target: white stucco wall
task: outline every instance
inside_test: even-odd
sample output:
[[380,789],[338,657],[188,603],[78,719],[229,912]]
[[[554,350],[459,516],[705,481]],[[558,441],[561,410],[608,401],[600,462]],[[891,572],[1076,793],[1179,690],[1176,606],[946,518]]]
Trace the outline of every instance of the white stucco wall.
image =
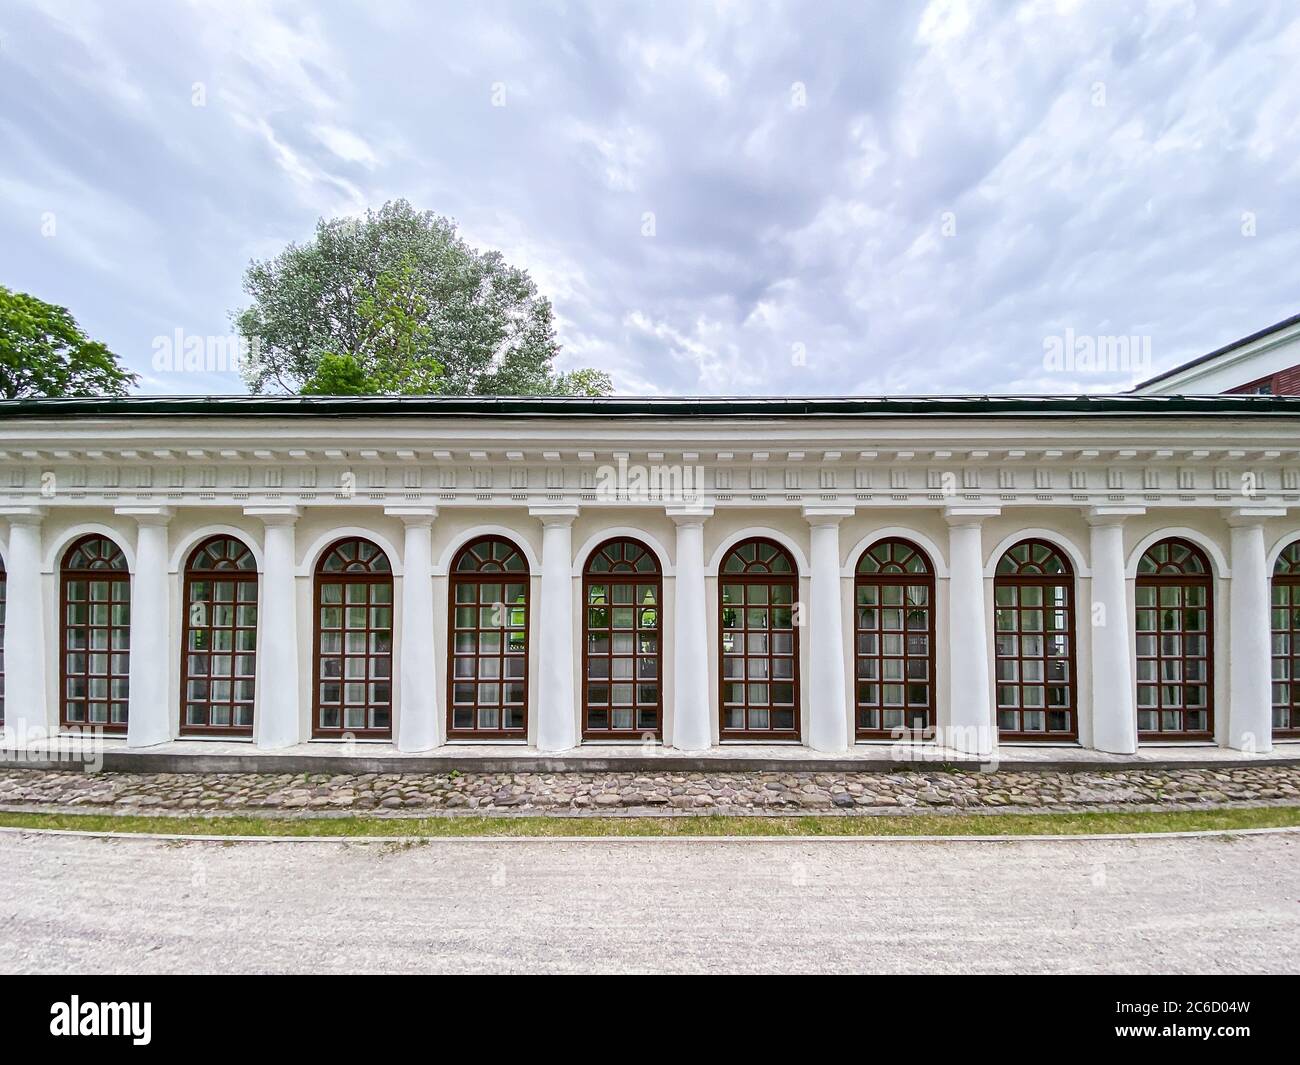
[[[1134,572],[1143,547],[1165,536],[1184,536],[1204,548],[1213,566],[1215,739],[1230,742],[1236,712],[1227,652],[1232,636],[1232,522],[1259,523],[1269,571],[1282,547],[1300,537],[1300,486],[1291,423],[1244,419],[1229,425],[1171,420],[1138,448],[1140,430],[1090,430],[1089,448],[1050,459],[1045,477],[1024,444],[1039,428],[1031,423],[924,426],[929,433],[983,437],[979,450],[948,443],[918,466],[919,425],[892,424],[887,431],[907,440],[906,466],[872,439],[873,451],[858,453],[860,426],[830,422],[726,427],[726,461],[715,439],[725,428],[687,424],[678,431],[696,434],[697,462],[712,439],[711,484],[703,527],[709,710],[713,743],[719,739],[718,562],[731,545],[752,535],[771,538],[786,547],[796,561],[801,606],[811,598],[811,514],[836,507],[839,550],[839,631],[844,663],[843,745],[854,742],[853,572],[862,551],[884,536],[909,538],[927,552],[935,571],[934,681],[939,726],[949,724],[966,688],[952,670],[949,510],[978,508],[987,660],[993,661],[993,574],[1000,552],[1021,538],[1038,537],[1054,544],[1069,558],[1076,577],[1075,657],[1079,743],[1092,745],[1101,708],[1092,705],[1094,639],[1091,618],[1090,514],[1121,508],[1128,623],[1132,632]],[[294,709],[299,740],[310,738],[313,712],[313,598],[315,562],[331,543],[346,535],[366,536],[387,551],[394,570],[394,616],[400,618],[409,581],[432,584],[432,658],[439,741],[447,736],[449,565],[460,546],[481,534],[504,535],[520,546],[531,566],[528,743],[538,742],[539,636],[549,621],[542,597],[543,514],[557,505],[572,509],[571,550],[564,573],[571,596],[572,735],[582,736],[583,568],[590,550],[610,536],[634,536],[657,553],[663,572],[662,684],[664,743],[674,744],[678,697],[673,629],[677,603],[677,527],[663,500],[606,501],[590,493],[582,471],[602,454],[589,429],[566,425],[518,441],[516,430],[501,429],[501,444],[545,456],[525,476],[448,490],[447,477],[434,489],[433,461],[397,490],[395,474],[371,473],[365,490],[344,499],[330,488],[334,475],[317,454],[316,492],[294,491],[287,483],[281,492],[231,491],[219,461],[215,485],[191,492],[182,470],[182,491],[110,492],[84,472],[85,491],[46,498],[29,491],[40,480],[29,472],[0,505],[0,554],[8,564],[12,520],[40,522],[39,657],[45,680],[44,704],[26,716],[54,728],[59,720],[59,562],[75,538],[91,531],[113,538],[135,570],[139,523],[126,508],[154,508],[166,513],[166,647],[133,647],[133,654],[156,654],[167,677],[169,733],[179,735],[183,566],[190,550],[210,534],[236,535],[253,549],[263,583],[266,531],[258,506],[293,508],[298,705]],[[430,572],[406,572],[404,506],[424,507],[432,516]],[[811,631],[799,628],[800,722],[805,743],[812,712]],[[111,428],[70,424],[60,429],[63,447],[114,447]],[[401,725],[403,642],[399,631],[393,653],[394,735]],[[950,465],[962,473],[957,496],[936,493],[932,472]],[[761,452],[769,477],[761,492],[741,447]],[[801,440],[798,463],[772,466],[773,447]],[[58,464],[48,439],[27,463],[31,471]],[[327,439],[350,456],[363,453],[336,423]],[[1259,475],[1260,497],[1244,498],[1235,490],[1245,472]],[[574,460],[574,442],[594,448],[592,460]],[[840,450],[810,451],[813,442],[839,441]],[[0,443],[21,430],[0,422]],[[474,446],[492,449],[480,424]],[[11,440],[8,464],[23,450]],[[996,706],[991,673],[987,702]],[[28,664],[10,661],[10,675]]]

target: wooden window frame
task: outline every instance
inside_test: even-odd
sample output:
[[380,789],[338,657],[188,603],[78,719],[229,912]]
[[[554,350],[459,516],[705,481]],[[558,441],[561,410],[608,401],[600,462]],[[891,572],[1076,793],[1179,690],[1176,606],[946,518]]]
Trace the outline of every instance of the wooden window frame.
[[[732,546],[723,557],[718,567],[717,584],[719,735],[721,741],[737,741],[800,742],[802,738],[801,726],[800,625],[791,623],[792,651],[793,727],[789,729],[756,729],[750,726],[751,711],[774,712],[773,704],[750,706],[748,692],[750,679],[749,674],[749,660],[768,659],[768,685],[773,683],[771,664],[777,658],[769,642],[767,654],[751,654],[747,647],[738,655],[744,663],[741,683],[745,686],[746,700],[739,707],[726,703],[727,684],[736,682],[736,678],[726,678],[726,636],[728,632],[739,632],[747,637],[750,631],[747,625],[737,630],[725,628],[724,611],[736,608],[723,602],[723,587],[726,583],[745,586],[745,603],[738,609],[749,610],[749,587],[766,585],[769,589],[766,609],[770,618],[772,608],[770,588],[779,585],[789,585],[792,612],[797,609],[799,601],[799,573],[793,556],[783,545],[767,537],[750,537]],[[778,573],[755,571],[726,573],[725,568],[728,559],[748,545],[760,545],[774,548],[790,564],[789,572]],[[727,728],[727,712],[739,708],[744,712],[745,728]],[[774,630],[769,625],[766,630],[770,635]]]
[[[1281,739],[1300,739],[1300,539],[1285,546],[1275,562],[1270,581],[1271,718],[1273,737]],[[1279,603],[1278,591],[1285,588],[1286,603]],[[1279,688],[1286,688],[1286,697],[1279,699]],[[1284,724],[1277,723],[1283,715],[1289,720]]]
[[[312,738],[392,739],[393,734],[393,669],[397,637],[394,581],[390,560],[381,546],[364,536],[346,536],[333,541],[319,557],[313,572],[313,641]],[[321,623],[322,587],[324,583],[344,585],[343,600],[338,606],[345,611],[349,605],[347,588],[352,585],[389,586],[388,603],[375,604],[367,592],[366,652],[348,653],[345,638],[349,631],[346,627],[346,614],[339,630],[342,650],[327,657],[341,660],[340,677],[322,677],[322,645],[323,629]],[[364,705],[367,723],[372,719],[374,710],[386,707],[389,714],[387,727],[348,728],[346,722],[342,687],[348,683],[345,662],[351,658],[365,658],[366,664],[367,701]],[[365,570],[324,571],[324,567],[332,555],[344,545],[364,543],[376,551]],[[340,684],[339,727],[326,727],[322,723],[321,685],[335,680]],[[386,652],[373,652],[371,648],[373,633],[385,631],[372,626],[370,612],[375,605],[388,606],[390,611],[389,648]],[[389,697],[386,703],[369,701],[368,686],[377,679],[370,676],[370,662],[385,658],[389,661],[388,678],[376,678],[389,684]],[[385,568],[381,570],[373,568],[376,558],[382,558]]]
[[[999,740],[1042,742],[1077,742],[1079,734],[1079,703],[1077,678],[1078,638],[1076,619],[1076,576],[1068,556],[1055,544],[1045,539],[1031,537],[1015,542],[999,557],[994,576],[994,625],[993,629],[995,714]],[[1063,608],[1049,599],[1050,592],[1063,588],[1066,594],[1064,635],[1068,642],[1066,689],[1070,701],[1067,707],[1052,706],[1048,698],[1049,689],[1063,686],[1049,677],[1050,664],[1062,656],[1049,654],[1049,639],[1063,630],[1047,628],[1048,615]],[[1036,547],[1049,551],[1061,567],[1061,572],[1041,572],[1041,564],[1045,559],[1033,560]],[[1023,628],[1021,618],[1025,610],[1040,610],[1043,617],[1043,628],[1036,630]],[[1025,712],[1043,712],[1043,730],[1023,729]],[[1043,638],[1042,654],[1028,655],[1023,653],[1023,639],[1037,636]],[[1025,662],[1041,662],[1043,676],[1041,681],[1024,680]],[[1043,688],[1043,705],[1025,706],[1024,689]],[[1015,637],[1018,649],[1015,654],[1001,654],[998,650],[998,637]],[[1052,712],[1068,713],[1069,728],[1052,730],[1048,726]],[[999,679],[999,662],[1015,662],[1017,676],[1014,681]],[[1013,611],[1016,622],[1014,629],[998,629],[998,611]],[[1040,588],[1039,605],[1022,603],[1021,589]],[[1016,688],[1017,705],[1003,705],[1000,694],[1004,688]],[[1024,546],[1030,547],[1030,559],[1024,564],[1012,557],[1012,552]],[[1015,604],[1001,604],[999,591],[1014,588]],[[1015,714],[1019,728],[1002,728],[1003,713]],[[1014,573],[997,573],[1008,560],[1018,568]]]
[[[663,734],[663,661],[664,619],[662,570],[657,556],[645,543],[632,537],[618,536],[602,542],[588,556],[583,575],[582,678],[583,740],[642,740],[648,737],[661,739]],[[593,707],[590,700],[592,683],[613,687],[613,661],[631,658],[632,678],[619,683],[631,683],[634,690],[633,727],[624,729],[594,727],[590,724]],[[593,609],[602,606],[591,602],[592,587],[603,586],[611,590],[604,605],[608,609],[614,609],[612,587],[630,585],[634,589],[631,606],[634,612],[634,624],[632,630],[615,630],[612,624],[606,629],[593,630],[591,624]],[[592,565],[612,548],[632,545],[654,564],[654,570],[617,570],[593,571]],[[657,649],[653,652],[642,652],[639,640],[642,632],[641,622],[645,608],[637,598],[635,587],[654,586],[656,624],[653,630]],[[655,661],[655,676],[643,682],[655,684],[657,695],[654,703],[641,703],[635,699],[643,685],[641,663],[648,660]],[[628,631],[633,636],[632,654],[616,654],[613,649],[613,637],[616,631]],[[610,650],[599,655],[591,650],[592,638],[604,631],[610,638]],[[606,678],[592,678],[592,662],[603,658],[610,664]],[[655,725],[651,728],[635,727],[639,714],[648,708],[653,710]],[[611,692],[610,701],[593,709],[606,711],[611,722],[615,707]],[[622,558],[611,562],[626,562],[625,551]]]
[[[79,537],[64,549],[60,564],[59,627],[59,722],[63,729],[87,729],[108,734],[126,734],[129,717],[129,673],[131,646],[132,580],[125,554],[120,546],[111,538],[96,532]],[[74,601],[69,599],[69,584],[75,582],[107,581],[112,585],[124,585],[127,593],[119,600],[110,587],[108,625],[95,625],[89,622],[74,626],[87,632],[86,648],[72,649],[69,643],[70,623],[67,616]],[[107,658],[107,673],[101,674],[107,679],[109,693],[103,701],[109,704],[109,722],[93,722],[89,720],[89,704],[93,701],[88,693],[91,678],[101,675],[91,672],[91,655],[102,652]],[[111,546],[122,566],[78,569],[69,568],[69,560],[87,544],[98,540]],[[69,680],[79,676],[87,682],[87,696],[83,699],[70,700],[68,693]],[[92,650],[90,632],[102,629],[108,633],[108,647],[98,652]],[[68,701],[85,703],[87,721],[69,720]],[[74,673],[68,669],[68,657],[72,653],[84,654],[87,661],[86,669]],[[115,624],[111,620],[113,604],[125,602],[128,616],[125,625]],[[126,682],[126,696],[116,699],[111,695],[114,680]],[[113,633],[120,631],[126,634],[126,647],[113,648]],[[122,706],[121,721],[112,721],[112,707],[115,702]],[[125,669],[114,670],[113,659],[120,655],[126,659]],[[87,608],[94,601],[87,598]]]
[[[1135,582],[1135,703],[1138,720],[1137,734],[1140,740],[1210,740],[1214,737],[1215,719],[1215,624],[1213,571],[1208,556],[1200,547],[1182,537],[1166,537],[1146,549],[1141,558]],[[1206,728],[1196,730],[1163,728],[1163,713],[1179,713],[1181,722],[1185,725],[1186,705],[1175,707],[1165,705],[1165,688],[1177,687],[1182,691],[1188,686],[1186,666],[1188,661],[1200,658],[1186,654],[1185,643],[1180,642],[1180,654],[1165,654],[1162,647],[1165,631],[1160,625],[1159,613],[1168,608],[1160,603],[1163,588],[1182,588],[1181,598],[1185,597],[1186,590],[1193,587],[1203,589],[1204,595],[1206,653],[1204,657],[1206,674],[1203,682],[1191,682],[1205,687]],[[1142,563],[1159,548],[1174,545],[1186,548],[1201,564],[1203,573],[1171,572],[1154,574],[1141,572]],[[1180,661],[1180,681],[1166,681],[1162,676],[1165,661]],[[1143,707],[1140,700],[1141,687],[1157,688],[1157,704],[1155,708]],[[1140,654],[1138,644],[1141,637],[1155,635],[1157,653],[1153,656]],[[1144,630],[1138,625],[1144,610],[1154,610],[1157,616],[1157,627],[1154,631]],[[1139,672],[1143,661],[1155,661],[1156,677],[1154,682],[1142,679]],[[1157,714],[1158,729],[1141,728],[1141,715],[1152,710]],[[1155,607],[1147,607],[1142,604],[1140,590],[1154,588]],[[1187,634],[1180,624],[1176,635],[1184,642]]]
[[[876,541],[862,552],[855,566],[853,612],[853,697],[855,736],[860,739],[932,739],[936,728],[936,660],[935,575],[931,559],[919,545],[903,537],[888,537]],[[863,603],[864,594],[860,589],[868,588],[902,587],[904,600],[899,608],[904,611],[903,627],[898,632],[902,642],[900,655],[885,654],[884,637],[893,633],[880,620],[874,629],[861,625],[862,611],[874,608],[879,612],[886,608],[879,594],[877,604]],[[925,571],[885,570],[864,573],[862,566],[880,547],[891,546],[891,564],[895,564],[893,550],[901,547],[924,564]],[[887,706],[883,700],[885,661],[902,661],[903,677],[899,682],[904,690],[904,702],[900,707]],[[926,661],[928,698],[922,706],[907,703],[908,673],[909,663],[918,660]],[[925,588],[927,624],[924,630],[907,628],[907,611],[917,609],[908,605],[906,588]],[[908,637],[923,632],[927,640],[927,652],[923,655],[909,652]],[[876,704],[865,703],[860,697],[863,685],[875,683],[882,695]],[[862,637],[875,635],[878,640],[877,651],[872,655],[862,651]],[[902,723],[896,726],[885,726],[885,714],[895,710],[903,714]],[[864,714],[872,711],[880,714],[880,727],[863,726]],[[864,664],[872,660],[878,664],[876,679],[864,676]],[[925,715],[919,728],[908,720],[917,713]]]
[[[530,721],[531,612],[532,602],[531,571],[526,555],[516,542],[505,536],[489,534],[472,538],[456,552],[449,573],[447,639],[447,694],[446,721],[448,738],[454,740],[517,741],[526,740]],[[458,629],[456,624],[457,588],[469,586],[475,587],[475,609],[482,609],[481,585],[518,583],[523,585],[525,598],[523,604],[501,604],[503,613],[523,608],[523,656],[507,654],[504,633],[517,627],[503,624],[498,628],[503,634],[500,650],[495,654],[481,652],[481,635],[494,629],[477,623],[473,629]],[[500,725],[496,728],[477,728],[480,708],[478,689],[481,678],[479,663],[494,659],[500,662],[498,678],[486,678],[486,683],[521,683],[523,687],[522,722],[519,727],[504,727],[506,705],[503,698],[497,705],[501,711]],[[492,543],[506,544],[522,563],[523,570],[488,569],[458,570],[462,559],[478,546]],[[476,633],[474,653],[457,655],[455,645],[457,632]],[[474,688],[473,704],[454,702],[456,683],[471,683]],[[474,659],[474,678],[458,678],[455,672],[457,659]],[[523,657],[522,678],[505,678],[507,659]],[[455,726],[455,711],[470,706],[475,727]]]
[[[254,557],[249,546],[237,537],[227,534],[218,534],[206,538],[194,547],[186,559],[182,586],[181,681],[179,698],[180,734],[244,738],[253,736],[257,670],[256,651],[259,604],[258,574]],[[210,640],[207,649],[190,649],[192,632],[206,631],[209,635],[218,630],[231,632],[232,671],[228,678],[233,690],[230,700],[212,700],[210,686],[206,699],[190,699],[190,681],[206,681],[211,685],[215,676],[210,669],[215,651]],[[209,611],[206,624],[195,624],[192,596],[195,582],[229,582],[236,586],[230,625],[216,625],[211,614],[212,598],[207,601]],[[236,565],[206,569],[198,569],[195,564],[205,552],[216,543],[235,543],[242,551],[239,561],[247,560],[253,563],[251,570]],[[250,603],[241,592],[250,584],[252,588],[251,604],[255,615],[252,627],[254,646],[250,652],[237,648],[237,633],[250,627],[238,624],[239,610]],[[233,724],[237,703],[234,697],[234,687],[242,679],[250,679],[254,686],[254,700],[249,702],[250,718],[247,725]],[[234,673],[234,662],[243,655],[251,655],[254,661],[252,674],[245,678]],[[189,723],[189,707],[193,704],[207,705],[207,724],[200,725]],[[232,724],[215,726],[211,722],[213,706],[228,706]],[[191,657],[207,656],[209,672],[203,676],[191,675]]]

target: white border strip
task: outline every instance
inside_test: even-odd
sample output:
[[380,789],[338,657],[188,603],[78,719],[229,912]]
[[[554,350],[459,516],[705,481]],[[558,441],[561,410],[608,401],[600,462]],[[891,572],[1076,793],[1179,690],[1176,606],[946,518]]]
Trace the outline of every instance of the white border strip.
[[263,843],[591,843],[681,842],[754,843],[874,843],[1013,842],[1126,841],[1161,839],[1192,839],[1260,835],[1281,835],[1300,834],[1298,826],[1213,830],[1135,833],[1089,833],[1042,835],[813,835],[793,836],[771,835],[736,836],[732,835],[546,836],[475,835],[447,836],[413,834],[392,836],[289,836],[201,835],[29,828],[0,825],[0,834],[65,836],[110,839],[133,839],[170,842]]

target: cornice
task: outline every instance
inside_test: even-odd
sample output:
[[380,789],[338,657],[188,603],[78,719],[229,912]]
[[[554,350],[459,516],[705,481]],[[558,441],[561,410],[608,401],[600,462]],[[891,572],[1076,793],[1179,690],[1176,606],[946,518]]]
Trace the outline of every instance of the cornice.
[[183,436],[163,448],[65,426],[60,439],[19,445],[4,440],[12,426],[0,427],[0,493],[0,506],[383,506],[387,507],[671,505],[829,507],[876,506],[1295,506],[1300,504],[1300,453],[1296,437],[1253,423],[1201,434],[1171,424],[1167,437],[1156,442],[1093,430],[1084,441],[1055,436],[1048,446],[1026,431],[979,444],[944,438],[945,427],[934,424],[926,440],[821,441],[807,433],[794,444],[752,432],[721,447],[698,434],[650,444],[628,438],[614,444],[574,434],[543,442],[465,440],[449,435],[434,442],[391,441],[375,435],[360,441],[338,424],[328,441],[261,439],[252,444],[235,434],[206,442]]

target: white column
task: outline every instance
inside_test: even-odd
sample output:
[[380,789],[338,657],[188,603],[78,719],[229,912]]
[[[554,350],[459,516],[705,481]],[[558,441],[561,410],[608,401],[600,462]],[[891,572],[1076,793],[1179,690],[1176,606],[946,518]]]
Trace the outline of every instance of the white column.
[[684,506],[666,507],[668,516],[676,523],[674,595],[674,613],[667,621],[673,632],[674,692],[673,747],[685,751],[699,751],[711,747],[713,735],[709,678],[709,648],[705,583],[704,522],[712,513],[712,507]]
[[1092,747],[1099,750],[1119,754],[1134,754],[1137,748],[1134,660],[1125,570],[1123,527],[1126,516],[1146,512],[1144,507],[1097,507],[1086,512],[1090,527],[1091,607],[1077,619],[1077,629],[1090,625]]
[[256,679],[255,743],[261,749],[275,749],[293,746],[300,741],[300,717],[299,650],[295,575],[296,569],[295,525],[300,513],[298,507],[286,506],[245,507],[245,514],[260,518],[264,526],[263,565],[259,593],[259,648]]
[[5,648],[5,732],[10,744],[25,746],[44,737],[50,727],[45,679],[47,665],[41,584],[41,522],[45,511],[38,507],[0,509],[0,515],[9,520],[9,536],[6,563]]
[[529,512],[543,523],[540,608],[536,616],[541,622],[535,648],[538,655],[536,708],[538,714],[537,747],[544,751],[563,751],[576,746],[578,739],[574,683],[573,596],[571,526],[578,513],[577,506],[531,507]]
[[[1227,744],[1232,748],[1263,753],[1272,750],[1270,580],[1267,564],[1263,522],[1265,517],[1286,515],[1282,508],[1241,508],[1231,512],[1228,518],[1231,529],[1231,576],[1229,584],[1229,646],[1228,650],[1229,684],[1227,707]],[[1220,663],[1224,660],[1221,653],[1214,656]]]
[[853,513],[851,508],[805,507],[803,513],[810,526],[810,551],[809,658],[807,671],[808,743],[814,749],[826,752],[841,752],[848,749],[851,721],[845,681],[843,606],[841,593],[839,531],[840,520]]
[[987,613],[984,589],[982,537],[982,520],[1001,512],[994,508],[953,508],[944,511],[949,525],[949,594],[950,696],[949,729],[945,742],[964,753],[980,756],[991,754],[995,745],[996,731],[991,700]]
[[116,514],[134,517],[137,522],[135,569],[131,582],[129,683],[127,746],[144,747],[166,742],[172,738],[172,722],[180,713],[169,697],[169,676],[174,654],[180,653],[171,642],[172,612],[168,592],[167,525],[172,515],[171,507],[117,507]]
[[398,750],[410,752],[427,750],[439,745],[441,731],[438,711],[436,661],[440,658],[434,647],[432,567],[432,523],[437,514],[436,507],[386,508],[384,513],[401,517],[405,525],[401,618],[399,634],[401,643],[400,702],[396,736]]

